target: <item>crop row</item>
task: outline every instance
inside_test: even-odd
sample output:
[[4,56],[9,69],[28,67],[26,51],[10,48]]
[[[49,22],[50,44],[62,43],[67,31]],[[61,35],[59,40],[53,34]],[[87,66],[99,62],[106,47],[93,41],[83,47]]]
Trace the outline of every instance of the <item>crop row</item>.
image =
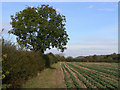
[[102,64],[98,65],[99,64],[83,64],[86,65],[89,67],[93,67],[92,68],[96,67],[97,68],[109,70],[114,71],[118,73],[118,66],[117,69],[113,67],[109,66],[111,65]]
[[76,74],[80,81],[81,80],[87,87],[88,88],[94,88],[92,85],[91,86],[89,82],[88,82],[81,76],[74,70],[71,68],[70,69],[67,65],[68,68]]
[[[114,86],[114,87],[117,86],[113,83],[117,83],[118,85],[118,81],[117,80],[113,81],[111,81],[111,77],[106,77],[106,76],[102,74],[102,76],[99,72],[98,74],[98,71],[94,72],[91,73],[93,74],[97,77],[104,81]],[[105,79],[106,80],[104,80],[104,79]]]
[[114,64],[113,62],[112,64],[106,63],[85,63],[83,64],[91,67],[95,67],[104,68],[115,70],[118,70],[118,64],[116,63]]
[[86,75],[96,81],[100,83],[99,86],[97,83],[97,87],[101,88],[100,84],[101,84],[106,87],[109,88],[117,88],[117,86],[116,85],[112,83],[107,81],[107,80],[102,79],[100,75],[92,72],[92,73],[89,71],[82,69],[71,64],[67,63],[68,65],[72,67],[81,74],[85,76],[83,77],[86,77]]
[[114,73],[104,70],[92,67],[89,67],[81,64],[77,64],[80,66],[91,69],[101,72],[109,74],[117,77],[118,79],[119,75],[120,74],[116,73],[118,74]]
[[64,75],[64,77],[67,88],[75,88],[73,86],[69,81],[69,79],[64,69],[64,68],[63,64],[61,64]]
[[[73,68],[79,73],[83,75],[90,83],[91,81],[91,85],[92,83],[93,85],[98,87],[99,88],[105,88],[93,79],[89,77],[86,73],[86,72],[79,70],[81,69],[71,64],[68,63],[66,64]],[[85,73],[85,74],[84,75],[84,73]]]
[[70,70],[66,67],[65,67],[64,63],[63,65],[64,67],[68,73],[69,73],[74,85],[77,87],[75,88],[82,88],[76,80],[76,79],[72,73],[70,72],[72,71],[68,71]]

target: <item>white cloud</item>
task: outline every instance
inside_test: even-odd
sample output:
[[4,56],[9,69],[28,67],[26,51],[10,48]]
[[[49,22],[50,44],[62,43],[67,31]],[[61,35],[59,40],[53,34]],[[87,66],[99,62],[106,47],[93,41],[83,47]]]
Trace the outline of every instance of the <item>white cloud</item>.
[[62,12],[62,10],[58,8],[55,8],[56,11],[61,12]]
[[[105,48],[100,46],[96,47],[95,46],[95,45],[91,47],[92,46],[86,45],[71,45],[73,46],[69,46],[68,45],[67,50],[64,51],[64,55],[65,57],[70,56],[75,57],[79,56],[83,56],[94,55],[95,54],[100,55],[111,54],[115,52],[116,53],[118,53],[118,48],[117,47],[115,48],[110,47],[112,48]],[[62,52],[58,51],[56,50],[58,49],[50,49],[52,50],[47,50],[46,53],[47,53],[51,52],[55,54],[59,54]]]
[[31,6],[31,8],[34,8],[34,6]]
[[99,45],[95,44],[91,45],[87,44],[83,45],[78,44],[80,45],[74,45],[68,46],[66,52],[65,50],[65,55],[68,56],[73,56],[74,57],[84,55],[82,56],[91,55],[97,54],[98,55],[102,54],[102,55],[106,54],[110,54],[116,52],[117,54],[118,50],[118,46],[116,45],[105,45],[103,44]]
[[93,8],[93,5],[89,5],[91,6],[88,6],[88,8]]
[[110,38],[112,39],[108,38],[96,37],[89,37],[82,39],[83,41],[88,43],[89,45],[89,42],[93,42],[94,44],[98,43],[96,44],[103,43],[105,44],[103,45],[110,44],[114,44],[112,43],[116,44],[117,40],[117,39]]
[[[64,55],[67,56],[77,57],[78,56],[85,56],[97,54],[98,55],[111,54],[115,52],[116,54],[118,51],[118,43],[116,39],[110,40],[112,39],[100,38],[95,38],[97,39],[93,38],[88,38],[84,39],[84,42],[78,42],[72,43],[74,42],[68,43],[67,48],[68,49],[64,51]],[[47,50],[46,53],[51,52],[55,54],[59,54],[61,52],[56,50],[58,49],[50,49],[52,50]]]
[[110,8],[101,8],[96,10],[103,11],[114,11],[114,9]]

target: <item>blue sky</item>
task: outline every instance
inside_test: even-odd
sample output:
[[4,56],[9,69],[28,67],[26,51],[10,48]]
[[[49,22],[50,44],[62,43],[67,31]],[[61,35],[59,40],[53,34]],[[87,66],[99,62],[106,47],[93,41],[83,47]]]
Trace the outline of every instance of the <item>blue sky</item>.
[[[33,6],[37,7],[39,5],[44,4],[48,4],[54,8],[56,8],[57,12],[58,12],[66,16],[67,21],[66,24],[66,30],[70,38],[70,40],[68,43],[67,48],[68,48],[63,54],[66,56],[74,56],[72,57],[89,55],[98,54],[96,55],[105,54],[110,54],[116,52],[117,54],[118,50],[118,3],[116,2],[107,3],[105,2],[64,2],[57,2],[45,3],[41,2],[33,3],[35,2],[30,3],[24,2],[14,2],[16,3],[10,2],[4,2],[6,3],[2,3],[2,28],[5,28],[5,30],[3,33],[4,37],[10,40],[11,38],[13,42],[16,42],[15,37],[12,35],[8,35],[7,33],[11,28],[10,24],[9,24],[11,20],[10,15],[15,15],[15,13],[20,11],[24,9],[27,6]],[[61,53],[55,49],[51,49],[53,50],[47,50],[46,53],[50,52],[57,53]]]

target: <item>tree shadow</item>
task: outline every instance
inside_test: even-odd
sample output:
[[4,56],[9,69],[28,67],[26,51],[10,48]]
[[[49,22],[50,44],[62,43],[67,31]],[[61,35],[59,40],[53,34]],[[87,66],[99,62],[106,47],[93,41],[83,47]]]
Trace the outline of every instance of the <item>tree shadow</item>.
[[43,55],[43,57],[45,61],[45,65],[48,69],[50,66],[50,61],[48,56],[47,55]]
[[49,68],[50,69],[57,69],[55,67],[51,67],[50,62],[50,60],[48,56],[47,55],[43,55],[43,57],[45,60],[45,67]]

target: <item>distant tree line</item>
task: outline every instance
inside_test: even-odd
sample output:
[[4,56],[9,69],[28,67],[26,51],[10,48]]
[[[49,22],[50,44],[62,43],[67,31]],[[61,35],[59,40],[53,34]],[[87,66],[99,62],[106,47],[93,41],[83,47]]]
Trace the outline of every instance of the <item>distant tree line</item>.
[[57,55],[55,56],[59,57],[59,61],[73,62],[113,62],[118,63],[120,59],[120,54],[112,53],[114,54],[106,55],[96,55],[90,56],[86,56],[82,57],[84,56],[81,57],[81,56],[74,58],[70,56],[66,58],[63,56]]

